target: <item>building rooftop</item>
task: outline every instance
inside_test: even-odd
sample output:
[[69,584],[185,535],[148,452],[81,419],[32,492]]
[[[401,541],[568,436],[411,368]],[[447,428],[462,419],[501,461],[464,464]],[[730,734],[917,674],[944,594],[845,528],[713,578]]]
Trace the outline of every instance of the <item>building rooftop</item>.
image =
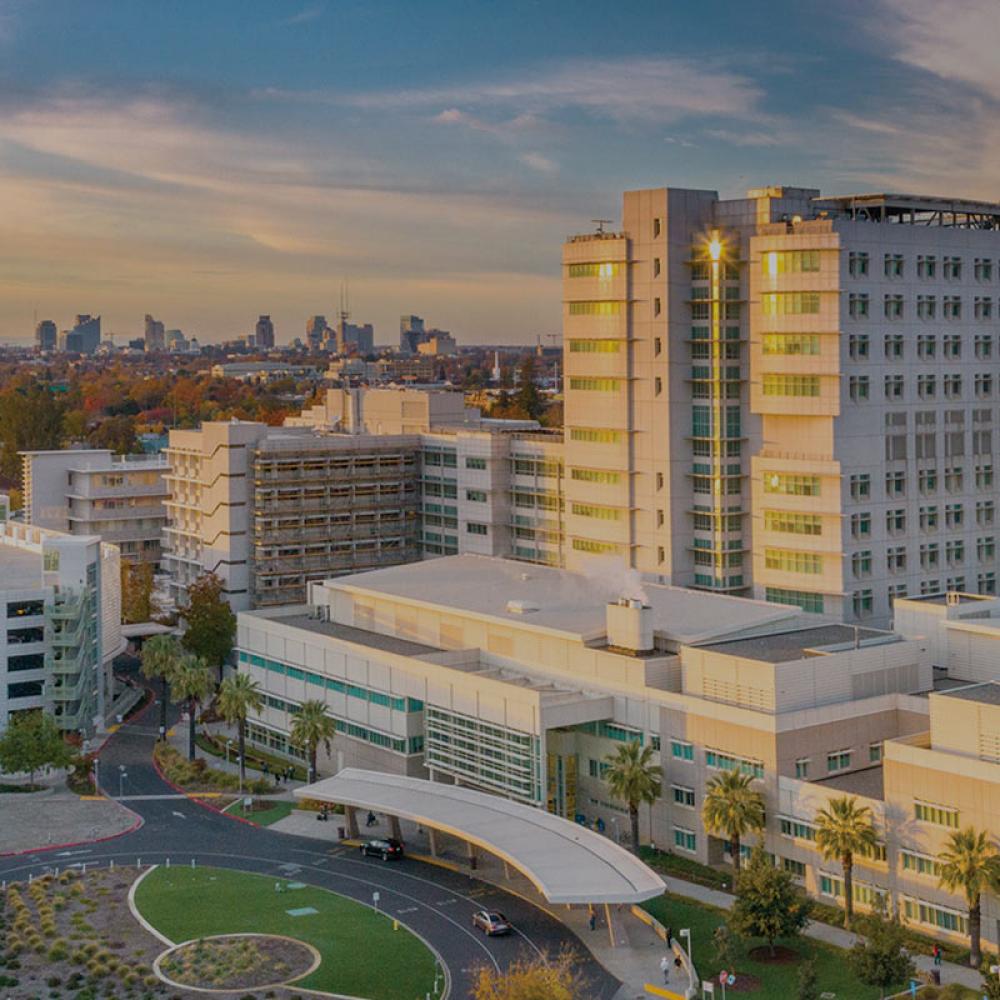
[[25,590],[43,587],[43,575],[42,570],[43,560],[40,552],[0,542],[0,590]]
[[446,607],[529,627],[549,629],[588,641],[602,640],[606,632],[606,605],[622,596],[640,596],[651,607],[655,633],[665,639],[688,643],[764,629],[801,619],[799,608],[719,595],[642,582],[617,560],[595,561],[595,570],[588,575],[500,558],[466,554],[375,570],[325,581],[325,587],[379,594],[429,606]]
[[977,702],[983,704],[1000,705],[1000,682],[994,681],[988,681],[982,683],[966,685],[939,692],[942,696]]
[[[272,613],[265,616],[269,619],[329,637],[400,655],[417,656],[442,651],[437,647],[345,625],[323,621],[302,613],[297,613],[286,616]],[[246,612],[251,615],[255,612]]]
[[822,196],[814,198],[813,202],[818,209],[828,208],[870,221],[885,221],[919,223],[932,222],[940,226],[977,229],[1000,229],[1000,203],[957,198],[897,193],[860,193],[837,196]]
[[879,800],[884,799],[884,774],[882,765],[878,765],[827,778],[815,780],[811,783],[841,791]]
[[971,594],[957,591],[951,591],[934,594],[908,596],[902,599],[907,601],[938,605],[958,605],[979,602],[996,602],[997,598],[992,595]]
[[780,663],[845,651],[857,645],[864,647],[902,641],[899,636],[891,633],[839,624],[826,624],[767,635],[707,644],[700,648],[729,655],[771,663]]

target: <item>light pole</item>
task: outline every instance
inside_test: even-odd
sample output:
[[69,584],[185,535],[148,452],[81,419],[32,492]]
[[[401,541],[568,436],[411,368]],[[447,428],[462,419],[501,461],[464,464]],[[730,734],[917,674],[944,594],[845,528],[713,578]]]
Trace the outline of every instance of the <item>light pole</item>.
[[678,932],[678,937],[686,938],[687,942],[687,952],[689,968],[693,968],[691,932],[689,928],[681,928]]
[[225,747],[226,755],[226,763],[228,767],[230,760],[230,751],[233,744],[232,739],[227,739]]
[[125,780],[128,776],[124,765],[119,764],[119,798],[123,798],[123,786]]
[[612,838],[616,844],[619,843],[618,832],[618,822],[617,817],[613,816],[611,817],[612,829]]
[[93,760],[93,777],[95,794],[100,794],[99,767],[99,758],[95,756]]

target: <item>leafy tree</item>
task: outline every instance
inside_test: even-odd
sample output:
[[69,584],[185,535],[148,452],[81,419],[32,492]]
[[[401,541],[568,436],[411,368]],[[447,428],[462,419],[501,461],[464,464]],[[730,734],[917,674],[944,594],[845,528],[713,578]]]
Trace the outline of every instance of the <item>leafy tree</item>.
[[[90,432],[88,437],[91,447],[109,449],[120,455],[132,454],[138,451],[139,447],[135,429],[135,420],[131,417],[126,415],[110,416],[102,421]],[[115,404],[109,403],[107,408],[109,409]]]
[[334,720],[327,714],[324,702],[313,699],[302,702],[298,713],[293,718],[290,733],[291,741],[294,745],[305,749],[309,760],[309,779],[311,783],[317,779],[317,755],[319,746],[324,744],[327,754],[331,754],[331,743],[336,731]]
[[788,938],[798,935],[808,922],[813,902],[798,889],[791,874],[775,866],[762,848],[756,847],[747,865],[736,877],[736,896],[730,919],[730,925],[735,932],[745,937],[762,937],[767,941],[771,956],[775,954],[773,942],[779,938]]
[[160,732],[165,734],[167,722],[167,707],[169,700],[169,686],[180,664],[186,655],[178,639],[172,635],[164,634],[152,637],[144,643],[141,656],[141,672],[149,679],[160,679]]
[[737,767],[713,777],[707,784],[702,809],[702,821],[709,832],[729,836],[734,873],[739,873],[741,861],[741,841],[746,834],[764,828],[765,810],[763,795],[753,787],[753,775],[742,773]]
[[152,565],[148,563],[135,563],[122,560],[121,565],[122,618],[124,623],[131,624],[150,621],[153,616],[153,602],[152,597],[154,578]]
[[612,796],[627,805],[630,819],[632,849],[637,855],[639,851],[639,806],[643,803],[652,804],[661,794],[662,767],[652,763],[653,751],[651,746],[642,747],[638,741],[631,741],[618,747],[614,753],[606,756],[605,761],[608,766],[604,777]]
[[535,357],[533,353],[528,353],[524,357],[519,369],[519,377],[518,388],[515,398],[515,403],[527,418],[538,420],[545,408],[545,403],[536,383],[536,372]]
[[35,786],[35,772],[42,767],[68,767],[74,754],[53,718],[39,710],[15,715],[11,718],[5,731],[0,734],[0,770],[9,773],[29,772],[31,786]]
[[181,657],[171,676],[170,681],[175,701],[186,706],[189,717],[188,757],[191,762],[195,760],[195,750],[196,720],[198,706],[209,698],[215,687],[212,670],[201,657],[189,653]]
[[218,706],[219,713],[229,723],[238,725],[238,748],[240,760],[240,782],[246,781],[245,754],[245,741],[247,717],[250,711],[260,712],[264,704],[259,685],[246,673],[236,673],[225,678],[220,687]]
[[819,1000],[820,994],[815,960],[810,958],[802,964],[799,970],[795,1000]]
[[187,594],[188,602],[183,612],[186,628],[182,641],[185,648],[202,658],[220,672],[232,649],[236,633],[236,617],[223,596],[223,582],[215,573],[204,573],[189,586]]
[[915,974],[915,966],[904,948],[904,933],[897,919],[887,919],[885,912],[877,912],[868,919],[866,937],[858,939],[847,956],[849,965],[854,974],[865,984],[879,988],[882,998],[888,988],[902,985]]
[[990,972],[990,961],[987,957],[980,970],[983,978],[981,988],[983,996],[989,1000],[1000,1000],[1000,975]]
[[584,982],[574,965],[574,957],[569,954],[564,954],[555,960],[520,958],[511,963],[501,972],[492,967],[482,966],[478,972],[471,996],[473,1000],[577,1000],[584,992]]
[[938,859],[941,865],[939,884],[949,892],[964,892],[969,911],[970,965],[978,969],[982,961],[980,936],[981,932],[981,906],[983,893],[1000,885],[1000,859],[995,846],[985,831],[978,831],[971,826],[963,830],[953,832]]
[[722,923],[714,929],[712,937],[716,961],[721,969],[733,969],[736,965],[738,950],[738,939],[727,923]]
[[853,917],[853,865],[854,855],[871,849],[876,844],[876,835],[872,823],[870,807],[858,805],[855,797],[843,796],[832,800],[816,814],[816,847],[827,861],[840,861],[844,874],[845,927],[850,928]]
[[57,399],[49,388],[33,381],[22,381],[7,385],[0,394],[0,474],[9,483],[16,482],[21,470],[20,451],[59,449],[62,444],[64,432],[65,400]]

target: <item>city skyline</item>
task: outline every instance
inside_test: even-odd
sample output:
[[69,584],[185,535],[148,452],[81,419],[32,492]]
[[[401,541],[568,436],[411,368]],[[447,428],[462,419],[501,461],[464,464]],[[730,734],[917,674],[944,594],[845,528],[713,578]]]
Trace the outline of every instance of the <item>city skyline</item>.
[[39,4],[1,2],[0,193],[7,207],[0,231],[0,341],[31,343],[35,314],[66,328],[75,313],[100,314],[119,343],[140,335],[147,311],[207,343],[248,334],[260,313],[273,316],[278,344],[303,336],[308,315],[334,312],[341,281],[350,280],[355,319],[374,323],[377,343],[392,343],[400,313],[419,312],[466,343],[524,342],[559,330],[560,316],[559,244],[600,216],[617,220],[615,192],[662,184],[716,187],[724,198],[769,183],[817,182],[826,194],[888,189],[995,199],[998,178],[1000,77],[990,50],[993,5],[983,0],[948,6],[890,0],[832,14],[810,6],[773,4],[769,21],[736,4],[725,4],[709,22],[679,5],[630,4],[609,32],[604,11],[556,3],[507,5],[503,21],[478,5],[422,4],[419,14],[398,3],[217,4],[193,17],[180,8]]

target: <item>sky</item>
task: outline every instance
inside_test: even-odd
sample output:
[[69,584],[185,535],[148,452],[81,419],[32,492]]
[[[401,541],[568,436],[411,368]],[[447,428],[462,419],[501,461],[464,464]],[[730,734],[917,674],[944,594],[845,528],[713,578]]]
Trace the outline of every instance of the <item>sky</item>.
[[823,188],[824,194],[886,189],[1000,200],[1000,3],[996,0],[715,0],[574,0],[0,0],[0,341],[28,341],[37,315],[65,328],[77,312],[99,313],[118,344],[141,334],[145,312],[208,343],[250,333],[260,312],[272,315],[280,344],[302,335],[309,314],[335,315],[345,281],[354,322],[374,322],[377,343],[395,342],[401,313],[416,313],[467,343],[530,343],[560,330],[560,243],[598,218],[619,219],[622,190],[658,186],[710,188],[732,197],[753,186],[780,183]]

